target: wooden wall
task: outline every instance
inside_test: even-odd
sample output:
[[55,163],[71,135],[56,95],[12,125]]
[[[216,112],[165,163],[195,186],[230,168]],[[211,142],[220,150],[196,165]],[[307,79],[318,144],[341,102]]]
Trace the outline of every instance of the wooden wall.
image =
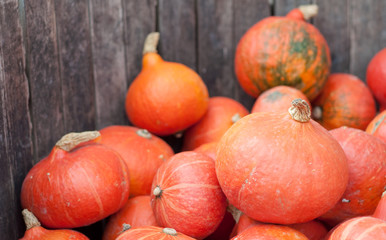
[[[161,35],[159,51],[165,60],[181,62],[196,70],[207,84],[211,96],[221,95],[231,97],[241,102],[250,109],[254,100],[243,92],[236,80],[233,70],[233,61],[235,48],[240,38],[247,29],[261,19],[270,15],[283,15],[299,4],[314,3],[319,4],[319,15],[310,22],[317,26],[327,39],[332,55],[332,72],[348,72],[356,75],[365,81],[365,72],[368,62],[375,53],[386,46],[386,0],[185,0],[0,0],[0,207],[0,231],[3,239],[16,239],[22,236],[25,228],[22,222],[19,194],[24,177],[30,168],[50,151],[55,142],[67,132],[97,129],[114,124],[129,124],[123,108],[126,89],[140,70],[142,45],[146,35],[152,31],[159,31]],[[81,229],[94,239],[102,232],[100,226]],[[178,149],[178,139],[165,138]]]

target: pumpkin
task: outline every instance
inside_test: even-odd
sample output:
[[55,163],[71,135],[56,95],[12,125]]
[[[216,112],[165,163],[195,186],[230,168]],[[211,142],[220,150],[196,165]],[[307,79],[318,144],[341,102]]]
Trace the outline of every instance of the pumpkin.
[[376,218],[382,219],[382,220],[386,221],[386,189],[382,196],[381,200],[378,202],[377,207],[372,216]]
[[150,33],[145,41],[142,64],[142,70],[130,85],[126,95],[125,106],[127,115],[131,123],[136,126],[147,130],[157,135],[162,136],[170,135],[186,129],[198,121],[205,113],[208,107],[209,97],[207,87],[199,75],[193,70],[182,64],[173,62],[164,61],[157,52],[156,48],[159,37],[159,33]]
[[380,139],[385,143],[386,143],[386,110],[384,110],[375,117],[369,124],[366,128],[366,132]]
[[254,97],[266,90],[279,85],[285,85],[294,87],[302,91],[311,102],[317,96],[322,89],[327,79],[330,69],[331,61],[329,48],[326,41],[318,29],[311,24],[304,21],[317,13],[317,5],[309,5],[293,10],[284,17],[278,16],[271,16],[263,19],[251,27],[242,37],[237,46],[235,56],[235,71],[238,81],[245,92]]
[[150,133],[146,130],[130,126],[110,126],[100,130],[102,138],[100,143],[105,145],[111,148],[120,154],[128,167],[130,175],[130,196],[146,195],[150,195],[151,185],[155,174],[159,166],[166,160],[174,154],[173,149],[162,139]]
[[370,215],[374,212],[385,188],[386,184],[386,144],[380,140],[364,131],[357,129],[345,127],[341,127],[330,131],[333,137],[339,142],[347,156],[349,169],[349,179],[347,187],[339,202],[331,209],[319,218],[331,225],[335,225],[347,219],[359,216]]
[[342,73],[335,73],[330,75],[326,84],[321,93],[313,103],[313,119],[329,130],[343,126],[351,127],[365,130],[370,121],[375,117],[376,111],[376,107],[375,102],[368,87],[358,78],[354,75]]
[[125,231],[115,240],[139,240],[137,239],[146,240],[194,240],[194,238],[192,238],[176,231],[175,229],[169,228],[163,228],[155,226],[145,226],[143,227],[136,227]]
[[365,240],[386,239],[386,222],[376,218],[368,216],[361,216],[363,217],[358,217],[347,220],[340,224],[330,231],[326,240]]
[[266,111],[281,111],[286,112],[291,106],[291,101],[294,99],[300,98],[306,101],[311,107],[311,105],[306,96],[299,90],[295,88],[287,86],[281,85],[282,86],[277,86],[267,90],[262,93],[256,100],[252,108],[251,113]]
[[129,194],[129,175],[127,167],[120,155],[111,149],[103,145],[91,141],[93,140],[97,141],[100,135],[98,131],[90,131],[92,132],[72,133],[67,134],[60,139],[47,157],[43,159],[30,169],[24,180],[21,191],[21,201],[22,207],[34,213],[44,226],[51,228],[72,228],[84,226],[97,222],[116,212],[127,202]]
[[239,119],[250,113],[242,104],[233,99],[226,97],[211,97],[209,100],[209,104],[208,109],[204,116],[194,125],[186,130],[184,133],[182,151],[188,151],[192,150],[203,144],[218,141],[231,125]]
[[191,151],[184,151],[176,154],[163,164],[159,168],[153,182],[151,196],[151,203],[156,218],[160,226],[173,228],[177,231],[185,234],[194,238],[202,239],[208,236],[215,231],[221,222],[225,214],[227,204],[226,199],[221,189],[216,176],[214,162],[211,158],[204,154]]
[[214,160],[215,160],[216,156],[216,152],[217,142],[209,142],[211,143],[206,143],[201,145],[193,150],[193,151],[203,153],[210,157]]
[[152,226],[158,226],[152,209],[150,203],[150,195],[143,195],[141,196],[136,196],[129,199],[125,206],[116,213],[111,216],[108,221],[103,233],[103,240],[115,240],[122,231],[124,224],[128,224],[133,227]]
[[255,225],[249,228],[242,232],[238,235],[231,239],[234,240],[254,240],[258,239],[271,240],[309,240],[305,235],[298,231],[289,227],[269,224],[258,224],[260,225]]
[[263,112],[253,113],[239,120],[227,131],[218,143],[215,163],[217,176],[221,187],[230,203],[253,219],[263,222],[283,224],[292,224],[310,221],[326,212],[336,204],[346,188],[348,180],[348,168],[347,159],[343,150],[339,144],[327,130],[310,118],[310,109],[306,101],[301,99],[294,99],[288,112]]
[[374,96],[377,101],[379,102],[381,111],[386,110],[386,87],[385,89],[386,83],[386,48],[383,49],[376,53],[370,61],[367,67],[366,76],[366,80],[367,84]]
[[63,229],[50,230],[43,228],[37,218],[31,212],[26,209],[23,209],[22,213],[26,227],[26,231],[23,237],[18,240],[37,240],[35,239],[44,240],[70,240],[68,239],[77,240],[86,240],[90,239],[83,234],[79,232],[73,230]]

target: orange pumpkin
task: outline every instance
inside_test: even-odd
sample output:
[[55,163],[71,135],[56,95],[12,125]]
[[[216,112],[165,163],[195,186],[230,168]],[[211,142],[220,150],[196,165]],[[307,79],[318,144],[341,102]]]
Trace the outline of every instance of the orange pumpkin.
[[205,113],[208,107],[209,96],[207,88],[205,84],[197,73],[183,64],[164,61],[156,51],[159,35],[158,33],[150,33],[145,42],[142,69],[139,74],[130,85],[126,96],[125,107],[127,115],[131,123],[136,126],[147,130],[157,135],[164,136],[173,134],[186,129],[198,121]]
[[298,231],[292,228],[285,226],[276,225],[270,224],[258,224],[260,225],[255,225],[249,228],[242,232],[230,240],[255,240],[259,239],[270,240],[309,240],[305,235]]
[[376,107],[375,102],[369,89],[360,79],[353,75],[342,73],[335,73],[330,75],[326,84],[321,93],[313,103],[313,119],[329,130],[343,126],[345,126],[365,130],[370,121],[375,117],[376,111]]
[[386,110],[386,54],[386,47],[377,52],[372,58],[367,67],[366,76],[366,81],[369,88],[379,103],[381,111]]
[[311,107],[311,105],[306,96],[299,90],[295,88],[287,86],[281,85],[282,86],[277,86],[267,90],[262,93],[256,100],[252,108],[251,113],[267,111],[279,111],[286,112],[291,106],[291,101],[294,99],[300,98],[306,101]]
[[311,24],[303,20],[316,14],[318,8],[314,5],[294,9],[285,17],[274,16],[268,17],[258,22],[247,31],[241,39],[237,46],[235,57],[235,73],[240,84],[245,91],[252,96],[256,97],[265,90],[280,85],[286,85],[294,87],[302,91],[311,102],[319,93],[327,80],[331,64],[329,47],[321,33]]
[[162,139],[150,133],[146,130],[130,126],[120,126],[116,125],[107,127],[99,131],[102,137],[100,143],[111,148],[120,154],[128,167],[130,174],[130,196],[149,195],[153,178],[157,170],[162,163],[174,154],[173,149]]
[[235,122],[242,117],[248,114],[249,112],[244,106],[235,100],[227,97],[213,97],[209,99],[209,106],[207,111],[203,117],[194,125],[188,129],[184,132],[183,145],[183,150],[186,151],[192,150],[198,147],[203,144],[211,142],[218,141],[222,136],[229,128]]
[[385,143],[386,143],[386,110],[384,110],[375,117],[369,124],[366,129],[366,132],[380,139]]

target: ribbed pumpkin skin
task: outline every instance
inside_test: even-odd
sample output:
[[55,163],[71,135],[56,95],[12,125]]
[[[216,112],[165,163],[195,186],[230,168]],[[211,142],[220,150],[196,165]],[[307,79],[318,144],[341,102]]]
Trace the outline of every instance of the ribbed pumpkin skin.
[[137,196],[129,199],[125,206],[116,213],[110,217],[106,226],[103,233],[103,240],[115,240],[122,231],[123,229],[123,224],[128,224],[132,227],[153,226],[158,226],[152,209],[150,203],[150,195],[144,195],[142,196]]
[[312,25],[304,21],[295,19],[290,17],[282,17],[272,16],[264,19],[258,22],[247,31],[241,39],[237,46],[235,57],[235,73],[240,84],[245,91],[252,96],[256,97],[265,90],[280,85],[286,85],[294,87],[302,91],[311,102],[318,95],[325,83],[330,70],[331,62],[329,48],[324,38],[318,30]]
[[303,123],[293,120],[289,113],[267,112],[260,112],[251,114],[239,120],[226,132],[218,144],[215,164],[217,176],[222,189],[232,205],[257,221],[284,224],[290,224],[309,221],[321,215],[334,206],[341,196],[346,188],[348,180],[348,169],[346,157],[340,145],[330,134],[327,130],[311,119],[309,122]]
[[116,240],[140,240],[138,239],[145,240],[194,240],[194,238],[192,238],[181,233],[177,233],[177,235],[175,236],[170,235],[163,232],[163,228],[154,226],[145,226],[143,227],[138,227],[130,229],[122,233]]
[[233,238],[231,240],[309,240],[305,235],[298,231],[289,227],[285,226],[274,225],[268,224],[262,224],[260,225],[256,225],[249,228]]
[[366,129],[366,132],[380,139],[385,143],[386,143],[386,110],[384,110],[375,117],[369,124]]
[[114,151],[107,147],[100,144],[87,144],[67,152],[55,146],[49,156],[43,159],[30,170],[23,182],[21,193],[21,201],[22,207],[31,211],[39,220],[43,225],[52,228],[72,228],[84,226],[94,223],[118,211],[127,201],[129,194],[129,175],[127,167],[121,157]]
[[382,220],[386,221],[386,195],[385,190],[381,199],[378,203],[377,207],[372,216],[376,218],[382,219]]
[[[204,154],[191,151],[184,151],[176,154],[172,157],[159,168],[153,182],[151,198],[152,207],[158,223],[162,226],[173,228],[178,231],[192,237],[202,239],[214,232],[222,220],[225,214],[227,204],[226,199],[221,189],[216,176],[214,162],[212,159]],[[161,189],[161,194],[157,196],[154,195],[154,190],[157,186]]]
[[367,84],[377,100],[379,102],[381,110],[386,110],[386,88],[383,86],[386,86],[386,47],[374,55],[369,64],[367,68],[366,75],[366,80]]
[[330,231],[329,236],[326,240],[343,240],[341,239],[348,240],[377,240],[386,239],[386,222],[376,218],[365,216],[367,217],[358,217],[350,219],[340,224],[332,230]]
[[211,97],[209,100],[209,104],[208,109],[204,116],[195,124],[184,132],[183,145],[183,150],[186,151],[192,150],[198,147],[203,144],[216,141],[219,141],[222,136],[229,128],[235,122],[231,120],[237,113],[240,118],[250,113],[242,104],[233,99],[226,97]]
[[386,144],[375,137],[361,130],[352,128],[342,127],[330,131],[333,137],[339,142],[346,154],[348,160],[349,172],[349,178],[348,185],[340,201],[331,209],[320,218],[334,225],[347,219],[359,216],[370,215],[374,212],[385,188],[386,184]]
[[148,138],[140,136],[137,132],[141,130],[137,127],[127,126],[110,126],[100,130],[100,132],[102,137],[100,143],[101,143],[111,148],[120,154],[128,167],[130,175],[130,196],[149,195],[154,175],[161,164],[174,154],[173,149],[162,139],[152,134]]
[[126,97],[125,106],[126,112],[131,123],[139,128],[143,128],[157,135],[162,136],[170,135],[176,133],[189,127],[198,121],[205,113],[207,109],[209,100],[208,91],[206,86],[199,75],[193,70],[182,64],[164,61],[157,53],[146,53],[143,58],[143,67],[140,73],[131,84],[128,90]]
[[49,230],[44,228],[40,226],[36,226],[26,231],[24,236],[18,240],[88,240],[90,239],[83,234],[79,232],[73,230],[65,229]]
[[321,93],[313,103],[313,109],[314,113],[319,106],[322,111],[321,119],[314,114],[313,116],[316,121],[329,130],[344,126],[365,130],[370,121],[375,117],[376,111],[376,107],[375,102],[369,89],[360,79],[353,75],[342,73],[335,73],[330,75],[326,84]]
[[291,105],[291,101],[295,99],[300,98],[307,101],[310,106],[311,106],[310,102],[304,94],[299,90],[295,88],[287,86],[281,85],[282,86],[277,86],[267,90],[262,93],[256,100],[252,108],[251,113],[269,111],[287,112]]

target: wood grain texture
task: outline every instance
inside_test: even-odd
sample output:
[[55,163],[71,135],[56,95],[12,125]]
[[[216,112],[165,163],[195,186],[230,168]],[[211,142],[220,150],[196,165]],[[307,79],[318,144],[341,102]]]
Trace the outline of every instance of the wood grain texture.
[[[270,16],[270,6],[267,0],[238,0],[236,5],[235,3],[233,7],[234,15],[234,43],[236,49],[238,43],[247,30],[259,21],[266,17]],[[236,88],[234,99],[242,103],[250,111],[256,99],[250,96],[241,88],[240,84],[235,84],[235,90]]]
[[235,48],[233,30],[233,0],[197,0],[198,38],[198,72],[201,76],[208,87],[210,97],[217,96],[225,96],[234,98],[236,86],[238,83],[234,75],[233,70],[234,52]]
[[60,69],[60,74],[62,85],[63,102],[64,106],[63,109],[65,128],[65,132],[78,132],[95,129],[95,93],[94,82],[92,76],[92,63],[88,4],[87,0],[71,0],[65,1],[59,0],[55,0],[55,8],[57,27]]
[[128,87],[141,70],[142,64],[142,53],[144,41],[146,37],[150,32],[154,32],[156,29],[156,8],[157,0],[135,0],[125,1],[123,0],[124,20],[124,31],[125,49],[126,63]]
[[332,4],[328,1],[320,0],[316,0],[316,4],[318,5],[319,9],[318,15],[314,19],[314,24],[320,31],[325,38],[329,46],[331,54],[331,72],[349,72],[350,58],[350,32],[348,18],[348,8],[349,0],[343,0],[337,1]]
[[24,51],[22,39],[22,30],[18,10],[18,0],[0,1],[0,111],[0,199],[0,230],[2,239],[17,239],[24,235],[25,228],[21,214],[20,197],[20,192],[22,183],[27,172],[33,164],[31,125],[30,122],[28,101],[29,95],[28,83],[25,74],[25,64]]
[[382,24],[386,21],[381,19],[385,17],[386,10],[384,0],[351,0],[349,8],[350,34],[350,73],[351,73],[357,76],[363,81],[365,81],[366,71],[368,64],[373,56],[379,51],[386,46],[386,42],[381,40],[386,38],[386,37],[381,35],[385,30],[386,26]]
[[297,7],[300,5],[313,3],[312,0],[275,0],[274,3],[274,15],[279,16],[285,16],[288,12]]
[[102,0],[89,0],[90,7],[91,31],[93,66],[93,73],[95,84],[96,112],[96,128],[99,129],[111,125],[118,125],[127,124],[127,120],[124,109],[124,103],[127,87],[125,65],[123,34],[123,12],[121,0],[112,0],[108,1]]
[[26,37],[26,60],[28,64],[27,71],[31,93],[31,112],[33,121],[34,149],[36,160],[39,160],[46,156],[54,145],[65,133],[64,129],[63,108],[61,85],[61,81],[59,73],[58,51],[56,33],[55,9],[53,0],[38,0],[34,1],[25,1]]
[[160,0],[158,10],[158,27],[160,34],[159,52],[164,59],[168,61],[172,61],[182,63],[195,70],[197,69],[196,52],[196,25],[195,4],[195,0]]

